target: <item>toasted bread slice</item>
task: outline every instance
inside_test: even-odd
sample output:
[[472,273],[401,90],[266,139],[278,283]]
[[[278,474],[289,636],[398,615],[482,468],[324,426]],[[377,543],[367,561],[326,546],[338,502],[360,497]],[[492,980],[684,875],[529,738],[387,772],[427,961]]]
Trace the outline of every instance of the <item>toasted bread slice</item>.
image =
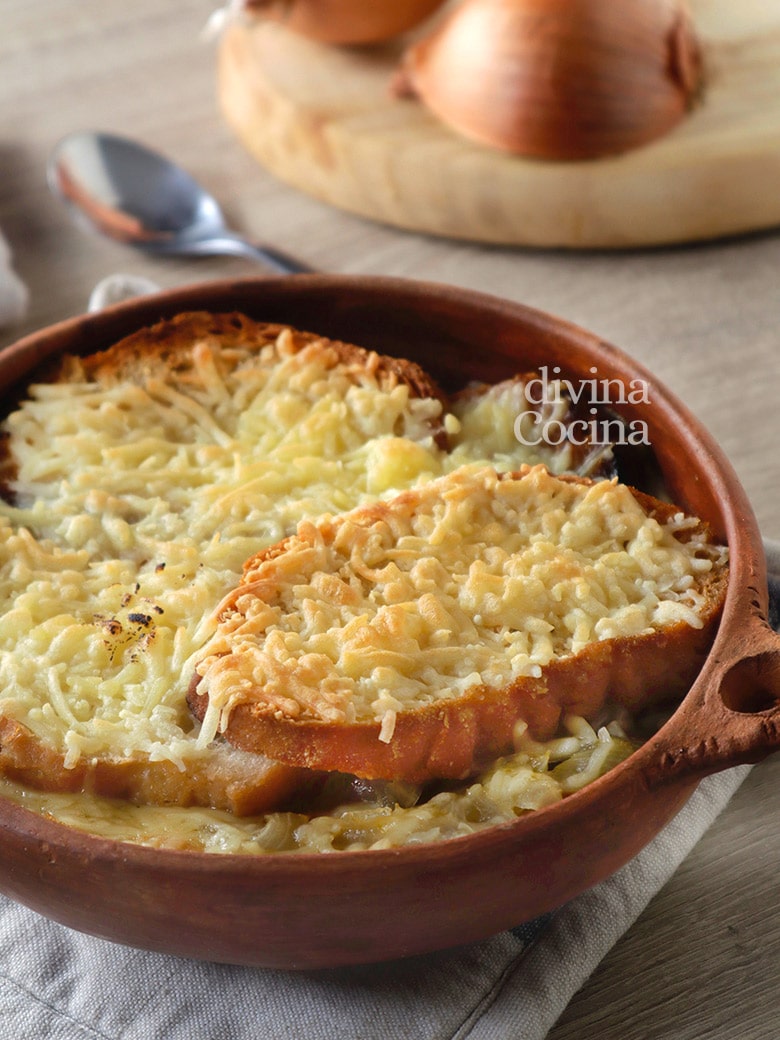
[[[180,675],[183,664],[199,644],[203,617],[240,573],[242,561],[263,536],[259,522],[286,492],[287,512],[268,521],[272,542],[318,505],[331,474],[343,469],[345,485],[334,492],[350,503],[362,492],[360,467],[349,454],[374,434],[385,446],[384,469],[404,473],[404,455],[421,443],[445,444],[441,390],[418,365],[284,326],[253,321],[243,315],[193,312],[142,329],[106,350],[86,357],[67,356],[50,367],[0,434],[0,492],[7,501],[0,566],[7,569],[2,609],[8,619],[2,635],[11,662],[0,700],[0,772],[43,790],[88,792],[152,804],[204,805],[244,814],[272,809],[317,780],[307,770],[243,754],[223,741],[204,752],[196,747]],[[305,464],[298,465],[294,438],[326,399],[331,402],[326,433],[337,442],[328,455],[300,435]],[[287,435],[294,441],[268,477],[268,453]],[[347,398],[351,401],[349,442],[344,433]],[[265,413],[283,398],[278,415]]]
[[298,533],[247,562],[243,580],[220,607],[218,630],[200,658],[190,692],[190,706],[203,723],[203,742],[222,732],[233,745],[289,764],[413,782],[467,776],[484,763],[511,749],[519,721],[538,739],[550,738],[565,713],[596,717],[608,697],[632,709],[683,692],[698,672],[719,616],[727,581],[726,550],[710,543],[705,524],[615,482],[553,476],[540,465],[511,475],[465,468],[383,503],[299,526]]
[[253,815],[277,809],[305,790],[317,788],[321,778],[309,770],[288,766],[223,745],[218,745],[184,771],[168,760],[151,761],[147,756],[81,758],[75,766],[66,766],[64,754],[43,743],[25,726],[13,720],[0,717],[0,774],[34,789],[49,792],[82,792],[106,798],[120,798],[135,804],[189,806],[206,806],[231,812],[238,816]]
[[[384,391],[402,383],[408,387],[412,397],[445,400],[443,392],[423,368],[410,360],[378,354],[358,346],[276,323],[257,322],[240,313],[186,312],[133,333],[106,350],[83,358],[67,355],[52,376],[57,381],[79,381],[83,379],[108,385],[127,380],[145,384],[156,377],[184,388],[196,389],[226,372],[239,373],[243,368],[256,370],[259,356],[264,367],[271,368],[282,358],[309,349],[318,353],[326,371],[337,370],[353,383],[372,382]],[[218,355],[208,349],[218,343]]]

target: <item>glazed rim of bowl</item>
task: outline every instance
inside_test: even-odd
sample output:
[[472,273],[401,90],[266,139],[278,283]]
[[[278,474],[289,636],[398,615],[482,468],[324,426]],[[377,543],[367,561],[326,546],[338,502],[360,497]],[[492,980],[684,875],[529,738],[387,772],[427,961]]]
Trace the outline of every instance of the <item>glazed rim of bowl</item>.
[[[648,370],[596,336],[572,324],[526,306],[469,290],[395,278],[363,276],[298,275],[293,278],[247,279],[199,283],[128,301],[89,316],[77,317],[36,332],[8,348],[0,360],[0,374],[7,389],[53,353],[101,350],[133,330],[186,310],[242,310],[256,319],[296,324],[301,300],[308,301],[308,311],[331,304],[326,319],[307,327],[325,335],[334,335],[333,326],[351,322],[351,315],[382,299],[398,314],[409,304],[425,309],[434,336],[441,315],[456,311],[491,325],[517,324],[525,336],[553,337],[561,342],[561,352],[576,344],[587,363],[598,362],[610,376],[642,380],[652,388],[651,406],[640,411],[656,429],[664,428],[663,447],[684,452],[693,479],[691,499],[719,504],[719,515],[707,517],[730,547],[733,569],[719,631],[697,679],[680,706],[709,681],[714,660],[730,632],[743,623],[748,589],[753,609],[764,615],[767,607],[765,566],[757,524],[747,499],[728,460],[696,418]],[[662,783],[664,769],[659,750],[675,745],[679,707],[658,733],[607,774],[558,803],[468,835],[435,842],[383,850],[340,851],[336,853],[275,852],[266,856],[154,848],[100,837],[51,821],[0,796],[0,832],[23,836],[51,847],[63,846],[92,863],[99,861],[154,865],[157,872],[176,872],[185,862],[189,873],[203,873],[213,880],[239,874],[260,878],[285,875],[292,885],[300,872],[309,873],[315,860],[318,871],[326,874],[381,869],[401,860],[431,864],[467,859],[478,849],[485,854],[521,831],[526,839],[544,832],[551,820],[572,822],[591,805],[595,807],[605,791],[649,771]],[[712,761],[700,769],[689,789],[704,775],[733,763]]]

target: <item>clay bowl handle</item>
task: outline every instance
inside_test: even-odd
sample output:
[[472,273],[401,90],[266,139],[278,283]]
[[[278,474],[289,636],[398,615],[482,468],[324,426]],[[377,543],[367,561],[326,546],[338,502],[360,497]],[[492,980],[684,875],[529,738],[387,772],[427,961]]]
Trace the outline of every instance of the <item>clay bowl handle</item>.
[[738,631],[731,625],[719,636],[711,652],[707,668],[697,681],[672,719],[651,741],[655,746],[655,761],[646,775],[649,784],[654,785],[686,776],[704,776],[735,765],[758,762],[780,748],[780,636],[765,622],[759,603],[753,597]]

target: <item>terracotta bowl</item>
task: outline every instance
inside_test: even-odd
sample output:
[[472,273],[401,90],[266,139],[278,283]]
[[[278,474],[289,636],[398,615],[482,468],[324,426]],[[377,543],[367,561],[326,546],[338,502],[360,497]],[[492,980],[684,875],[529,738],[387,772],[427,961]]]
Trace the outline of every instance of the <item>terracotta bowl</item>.
[[132,301],[96,315],[76,318],[28,337],[0,355],[0,385],[10,388],[41,360],[60,351],[91,352],[104,347],[138,327],[186,309],[241,310],[257,319],[283,322],[418,360],[448,386],[476,378],[496,380],[539,365],[559,366],[570,379],[589,379],[594,365],[600,378],[646,381],[648,401],[620,408],[627,419],[646,422],[658,467],[674,499],[707,520],[730,545],[733,571],[720,631],[694,685],[671,718],[644,746],[609,774],[560,803],[507,824],[452,841],[388,851],[272,855],[259,858],[157,850],[96,838],[44,819],[0,799],[0,889],[13,898],[68,926],[126,944],[195,958],[252,965],[299,969],[376,961],[436,950],[480,939],[554,909],[607,876],[636,854],[682,806],[702,777],[737,763],[758,761],[780,745],[780,640],[766,624],[766,582],[761,540],[749,503],[727,460],[700,424],[649,372],[595,336],[555,318],[512,303],[458,289],[388,279],[316,276],[203,284]]

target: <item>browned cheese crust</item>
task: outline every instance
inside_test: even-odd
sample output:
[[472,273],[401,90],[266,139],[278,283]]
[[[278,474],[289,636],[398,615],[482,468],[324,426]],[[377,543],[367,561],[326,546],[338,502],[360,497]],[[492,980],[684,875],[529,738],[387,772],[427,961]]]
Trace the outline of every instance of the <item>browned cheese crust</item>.
[[[500,687],[475,685],[458,695],[398,712],[391,739],[380,740],[382,726],[378,720],[335,721],[280,709],[278,699],[265,698],[263,689],[243,691],[230,711],[224,736],[238,748],[267,755],[279,761],[315,769],[349,772],[364,777],[421,783],[434,779],[462,779],[511,749],[518,720],[524,720],[532,736],[540,740],[552,738],[567,713],[596,719],[608,699],[633,711],[649,704],[683,695],[698,674],[714,635],[726,593],[727,567],[714,567],[697,588],[706,601],[700,613],[701,629],[679,620],[650,633],[592,642],[574,655],[550,661],[538,677],[525,676]],[[284,580],[276,570],[286,553],[305,554],[321,541],[332,546],[345,520],[367,528],[394,515],[409,514],[429,493],[430,485],[401,494],[391,501],[359,509],[345,516],[300,528],[299,532],[247,561],[243,582],[221,606],[220,619],[232,631],[241,625],[242,613],[253,596],[274,603],[277,583]],[[189,704],[196,717],[203,721],[209,703],[206,661],[201,663],[190,687]],[[680,513],[679,508],[631,489],[642,510],[663,525]],[[707,532],[705,523],[680,531],[679,542]],[[592,486],[594,481],[570,476],[555,478],[565,483]],[[526,466],[520,473],[499,475],[499,481],[519,478],[530,472]]]

